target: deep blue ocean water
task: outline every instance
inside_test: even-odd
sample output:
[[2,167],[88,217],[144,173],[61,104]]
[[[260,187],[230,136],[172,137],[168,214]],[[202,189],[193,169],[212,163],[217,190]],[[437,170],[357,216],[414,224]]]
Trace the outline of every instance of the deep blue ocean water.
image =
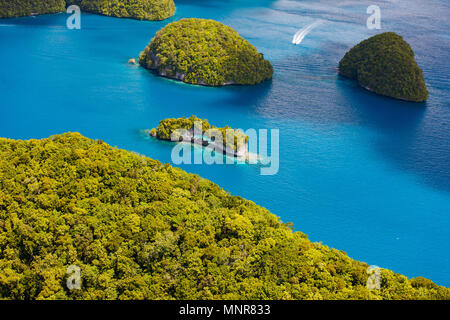
[[[41,138],[73,130],[92,138],[169,163],[172,145],[144,138],[139,130],[156,127],[161,118],[197,115],[218,126],[228,125],[238,128],[276,128],[280,130],[280,170],[276,176],[261,176],[258,165],[182,165],[186,171],[196,173],[215,182],[234,195],[240,195],[265,207],[317,241],[347,252],[351,257],[413,277],[420,275],[450,287],[450,86],[449,4],[447,0],[351,1],[313,0],[304,1],[234,0],[176,0],[178,10],[174,18],[160,22],[146,22],[82,14],[82,30],[67,30],[65,14],[0,20],[0,136],[18,139]],[[183,17],[211,18],[232,26],[270,59],[275,69],[274,80],[256,86],[212,88],[186,85],[158,77],[144,69],[127,64],[128,58],[137,57],[157,31],[169,22]],[[338,76],[336,66],[349,47],[376,33],[393,30],[399,33],[410,43],[423,70],[431,96],[425,104],[415,104],[377,96]],[[382,16],[382,30],[368,30],[366,8],[372,4],[379,4]],[[296,31],[320,18],[325,22],[312,30],[298,46],[290,43]]]

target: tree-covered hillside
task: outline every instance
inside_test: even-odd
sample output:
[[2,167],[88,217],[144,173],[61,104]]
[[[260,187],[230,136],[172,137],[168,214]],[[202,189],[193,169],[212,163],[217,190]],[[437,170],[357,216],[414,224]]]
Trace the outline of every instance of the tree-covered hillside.
[[169,24],[159,31],[141,54],[139,61],[143,67],[157,71],[159,75],[177,79],[187,83],[214,86],[230,84],[255,84],[271,78],[273,73],[272,66],[257,49],[230,27],[213,20],[190,18],[174,22]]
[[[320,244],[310,242],[304,234],[295,232],[267,210],[249,201],[229,194],[208,180],[134,153],[110,147],[101,141],[93,141],[73,132],[44,139],[26,141],[0,139],[0,298],[19,299],[274,299],[450,299],[450,290],[423,278],[410,279],[382,268],[381,290],[366,289],[367,264],[350,259],[345,253]],[[66,288],[67,268],[70,264],[81,267],[82,288],[70,291]]]
[[7,18],[14,17],[29,16],[33,14],[46,14],[62,12],[66,9],[66,0],[48,0],[44,1],[40,0],[0,0],[0,18]]
[[67,4],[75,4],[79,5],[82,11],[123,18],[131,18],[141,20],[164,20],[174,15],[175,11],[175,5],[173,0],[81,0],[71,1],[67,0]]
[[344,76],[358,81],[361,86],[382,95],[405,100],[419,102],[425,101],[428,97],[428,92],[426,88],[422,72],[414,58],[414,53],[409,44],[400,36],[393,32],[386,32],[372,37],[363,41],[348,52],[340,62],[339,67],[339,72]]

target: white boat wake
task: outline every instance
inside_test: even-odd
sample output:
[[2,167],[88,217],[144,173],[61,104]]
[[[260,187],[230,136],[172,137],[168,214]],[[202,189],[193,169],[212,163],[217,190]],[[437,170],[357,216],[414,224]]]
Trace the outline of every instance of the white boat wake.
[[297,45],[300,44],[305,37],[307,35],[316,27],[324,22],[323,20],[316,20],[316,21],[301,29],[295,34],[293,38],[292,43]]

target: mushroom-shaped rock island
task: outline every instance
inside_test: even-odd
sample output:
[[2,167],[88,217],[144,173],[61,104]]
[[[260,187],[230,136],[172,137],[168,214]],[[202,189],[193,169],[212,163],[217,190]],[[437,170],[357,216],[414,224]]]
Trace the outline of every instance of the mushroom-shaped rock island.
[[393,32],[388,32],[379,34],[361,42],[350,50],[339,63],[339,73],[344,76],[358,81],[361,86],[378,94],[402,100],[417,102],[422,102],[428,99],[428,93],[423,76],[422,71],[417,64],[414,58],[414,53],[409,44],[400,36]]
[[64,11],[66,7],[66,3],[65,0],[49,0],[45,1],[39,0],[0,0],[0,18],[6,18],[28,16],[32,15],[45,14],[58,13]]
[[139,62],[143,67],[156,71],[159,75],[180,80],[186,83],[213,86],[218,86],[234,84],[251,85],[259,83],[272,77],[273,69],[269,61],[264,59],[263,53],[258,53],[257,49],[230,27],[213,20],[190,18],[171,23],[156,33],[155,37],[140,55]]

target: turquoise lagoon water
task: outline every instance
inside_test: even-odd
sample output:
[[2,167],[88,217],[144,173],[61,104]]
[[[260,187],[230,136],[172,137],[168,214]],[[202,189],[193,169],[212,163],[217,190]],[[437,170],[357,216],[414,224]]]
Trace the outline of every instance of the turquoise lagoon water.
[[[92,138],[169,163],[172,144],[144,138],[140,130],[155,127],[161,118],[197,115],[218,126],[230,125],[237,128],[280,129],[280,169],[276,176],[261,176],[259,165],[182,165],[183,169],[212,180],[233,194],[245,197],[269,209],[285,222],[292,221],[296,229],[308,234],[311,239],[345,251],[353,258],[393,270],[411,277],[425,276],[442,285],[450,286],[450,144],[449,31],[449,5],[447,1],[378,1],[382,14],[382,31],[392,30],[401,34],[413,46],[430,91],[430,99],[424,104],[407,103],[377,96],[338,76],[335,67],[347,49],[363,39],[381,31],[366,29],[366,7],[374,2],[356,1],[325,1],[177,0],[177,16],[162,22],[145,22],[82,14],[82,30],[68,30],[65,26],[66,14],[0,20],[0,136],[18,139],[41,138],[73,130]],[[275,71],[273,80],[253,87],[234,87],[214,88],[191,86],[161,78],[139,67],[127,64],[128,58],[137,57],[155,33],[166,24],[184,17],[212,18],[232,26],[272,61]],[[325,22],[313,29],[297,47],[291,43],[294,33],[318,19]]]

